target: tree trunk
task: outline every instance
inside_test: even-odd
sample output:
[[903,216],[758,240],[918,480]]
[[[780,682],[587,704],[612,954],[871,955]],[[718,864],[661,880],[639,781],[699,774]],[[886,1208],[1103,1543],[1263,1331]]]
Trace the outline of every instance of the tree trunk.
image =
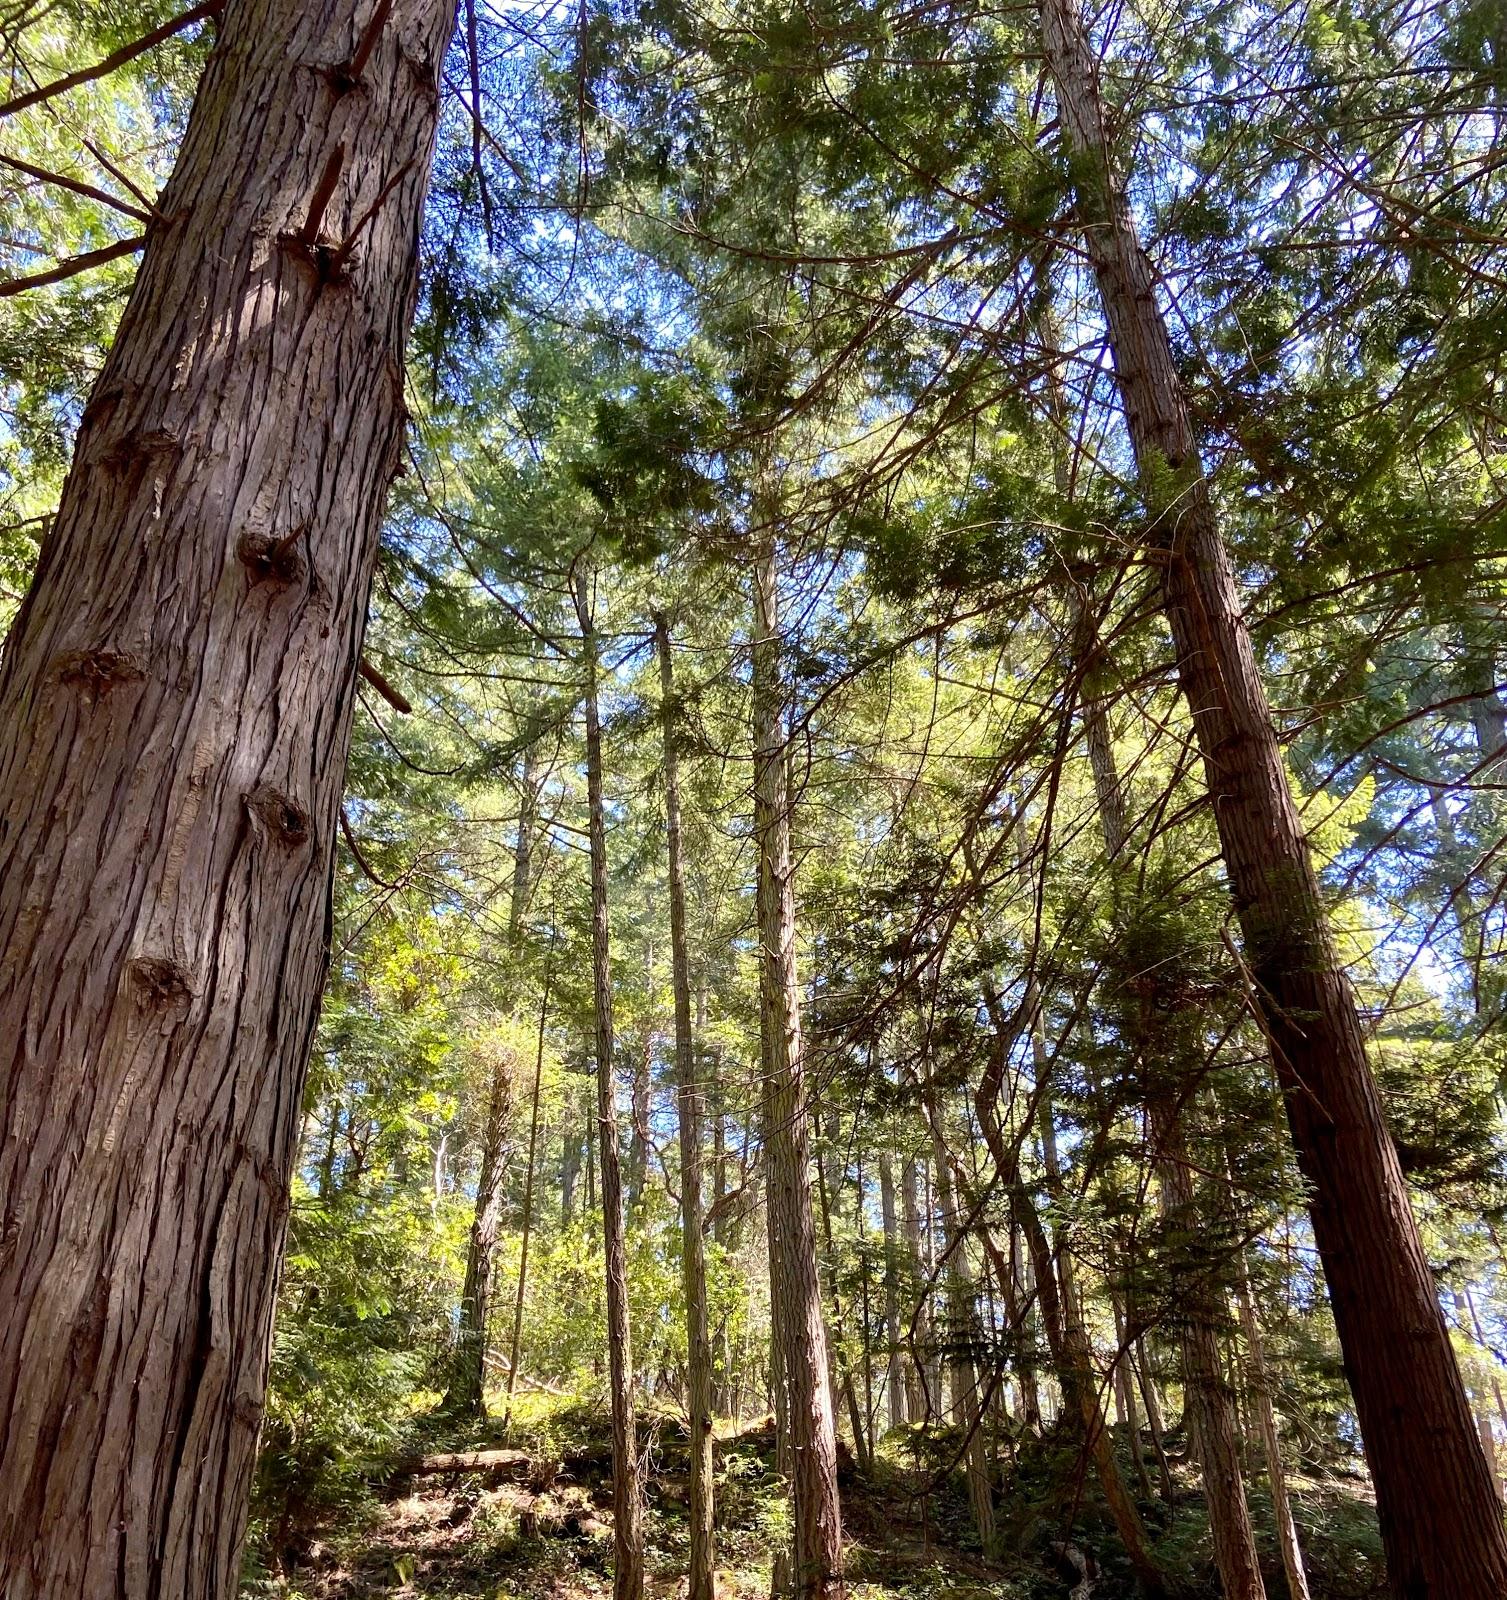
[[523,1314],[526,1294],[533,1216],[536,1167],[541,1108],[542,1074],[553,974],[554,939],[553,934],[543,977],[537,1031],[528,1148],[525,1168],[522,1213],[520,1224],[520,1258],[514,1300],[514,1312],[509,1351],[504,1428],[510,1426],[513,1403],[521,1366]]
[[568,1228],[573,1219],[575,1208],[575,1191],[581,1172],[582,1147],[585,1141],[582,1130],[576,1126],[573,1120],[576,1108],[571,1103],[573,1097],[570,1087],[573,1075],[567,1073],[566,1080],[567,1090],[562,1115],[563,1123],[560,1192],[561,1196],[560,1211],[562,1227]]
[[1175,1487],[1165,1443],[1165,1433],[1155,1379],[1145,1338],[1137,1339],[1137,1360],[1135,1366],[1141,1396],[1145,1407],[1147,1424],[1158,1466],[1159,1488],[1161,1497],[1169,1506],[1175,1502]]
[[[468,1236],[466,1264],[454,1352],[447,1391],[439,1409],[456,1417],[479,1418],[485,1414],[484,1390],[486,1341],[491,1305],[491,1274],[502,1210],[502,1188],[507,1166],[506,1143],[512,1120],[514,1090],[511,1055],[500,1051],[492,1071],[473,1216]],[[516,964],[530,884],[538,782],[536,746],[530,746],[522,762],[520,811],[515,846],[509,911],[508,956]],[[533,1138],[537,1133],[538,1086],[536,1081],[530,1152],[530,1180],[532,1175]]]
[[761,944],[761,1035],[764,1042],[766,1175],[777,1341],[786,1400],[793,1541],[789,1587],[796,1600],[822,1600],[843,1592],[841,1522],[836,1473],[836,1447],[810,1181],[810,1150],[795,952],[795,906],[775,555],[771,546],[762,553],[755,568],[754,694],[755,830],[758,843],[758,907]]
[[642,1500],[637,1453],[622,1182],[613,1063],[613,1027],[602,745],[598,701],[599,649],[585,586],[589,580],[578,574],[573,580],[573,598],[583,640],[586,675],[585,707],[592,915],[592,955],[599,1146],[607,1301],[609,1378],[613,1446],[614,1600],[641,1600],[644,1582]]
[[[849,1427],[853,1437],[855,1458],[861,1471],[870,1472],[873,1464],[872,1451],[865,1427],[864,1413],[846,1350],[847,1326],[840,1292],[834,1281],[831,1291],[832,1315],[832,1336],[829,1340],[829,1386],[834,1395],[840,1390],[848,1413]],[[817,1158],[818,1193],[823,1235],[828,1261],[835,1266],[837,1257],[832,1224],[832,1213],[837,1201],[840,1180],[827,1155],[835,1146],[836,1139],[830,1122],[824,1152]]]
[[[509,1159],[508,1136],[513,1117],[513,1087],[510,1061],[494,1066],[489,1092],[475,1207],[470,1230],[454,1352],[451,1358],[448,1386],[439,1410],[459,1417],[481,1417],[485,1412],[483,1397],[486,1331],[491,1299],[491,1274],[501,1213],[502,1186]],[[441,1156],[436,1155],[436,1187],[438,1191]]]
[[1022,1230],[1012,1211],[1009,1280],[1011,1301],[1024,1304],[1028,1308],[1020,1326],[1020,1347],[1022,1352],[1017,1375],[1020,1390],[1022,1419],[1028,1429],[1038,1434],[1043,1430],[1039,1378],[1039,1356],[1040,1344],[1037,1334],[1039,1319],[1029,1254],[1025,1252]]
[[904,1361],[900,1338],[899,1294],[897,1263],[898,1248],[895,1187],[892,1157],[886,1151],[879,1155],[881,1206],[884,1247],[884,1280],[883,1303],[887,1348],[886,1379],[887,1415],[890,1429],[908,1422],[906,1402]]
[[949,1168],[950,1157],[941,1126],[939,1105],[929,1089],[927,1109],[935,1144],[938,1193],[947,1255],[947,1342],[952,1348],[950,1377],[952,1422],[969,1437],[964,1460],[972,1517],[984,1558],[991,1561],[999,1555],[993,1490],[983,1432],[978,1374],[969,1349],[974,1328],[973,1291],[967,1280],[966,1263]]
[[1040,0],[1043,45],[1072,159],[1082,240],[1099,289],[1132,445],[1154,525],[1150,537],[1163,562],[1164,602],[1207,778],[1256,996],[1271,1045],[1300,1165],[1311,1187],[1312,1221],[1375,1485],[1392,1589],[1407,1600],[1484,1600],[1507,1592],[1507,1537],[1369,1063],[1353,994],[1335,949],[1210,495],[1155,284],[1106,136],[1093,50],[1073,0]]
[[[1483,1329],[1471,1290],[1467,1287],[1462,1295],[1471,1326],[1471,1334],[1476,1344],[1495,1359],[1495,1355]],[[1507,1429],[1507,1400],[1504,1396],[1500,1383],[1494,1372],[1491,1380],[1497,1415],[1504,1428]]]
[[1237,1292],[1242,1326],[1246,1341],[1251,1385],[1261,1436],[1280,1552],[1290,1600],[1310,1600],[1306,1571],[1288,1492],[1276,1416],[1272,1400],[1272,1386],[1265,1360],[1264,1348],[1243,1250],[1240,1258]]
[[[415,296],[417,236],[437,117],[436,75],[453,20],[449,0],[412,4],[379,30],[355,84],[342,72],[371,10],[350,0],[230,0],[113,347],[86,406],[62,499],[0,663],[0,1542],[0,1591],[10,1600],[229,1595],[235,1590],[304,1083],[326,965],[337,819],[370,583],[386,496],[404,438],[403,356]],[[351,250],[332,249],[372,212]]]
[[690,1442],[690,1544],[687,1600],[715,1600],[714,1486],[711,1347],[709,1339],[702,1200],[702,1153],[705,1095],[698,1078],[692,1022],[691,987],[680,810],[678,729],[670,635],[664,617],[656,617],[656,640],[660,667],[676,1069],[679,1127],[683,1281],[686,1315]]
[[1143,1497],[1149,1500],[1153,1493],[1146,1465],[1135,1391],[1135,1376],[1132,1352],[1127,1342],[1126,1316],[1118,1298],[1111,1292],[1111,1300],[1117,1346],[1114,1376],[1118,1398],[1117,1403],[1127,1429],[1129,1444],[1138,1487]]
[[[650,1131],[649,1126],[651,1087],[651,1062],[653,1043],[653,1026],[646,1020],[635,1061],[631,1087],[631,1112],[628,1156],[627,1207],[630,1214],[636,1213],[641,1203],[649,1168]],[[652,949],[648,970],[647,993],[653,994]]]
[[936,1397],[928,1394],[923,1374],[923,1364],[932,1342],[930,1318],[926,1302],[926,1275],[923,1258],[919,1201],[918,1166],[913,1158],[905,1157],[901,1170],[901,1218],[906,1254],[909,1263],[908,1278],[920,1300],[913,1321],[915,1332],[913,1347],[903,1362],[905,1390],[906,1419],[912,1426],[925,1424]]
[[[1241,1468],[1240,1437],[1233,1392],[1226,1378],[1219,1347],[1217,1290],[1195,1270],[1182,1284],[1179,1332],[1186,1408],[1197,1442],[1197,1454],[1207,1502],[1216,1562],[1226,1600],[1266,1600]],[[1165,1213],[1174,1230],[1189,1238],[1198,1236],[1200,1217],[1180,1122],[1163,1104],[1151,1108],[1152,1136],[1156,1146],[1156,1165]],[[1154,1048],[1154,1039],[1141,1041]]]
[[1021,1229],[1033,1270],[1048,1345],[1066,1409],[1079,1427],[1126,1554],[1143,1589],[1153,1597],[1167,1594],[1167,1582],[1153,1554],[1144,1524],[1119,1470],[1103,1408],[1091,1348],[1070,1283],[1060,1289],[1051,1246],[1036,1208],[1023,1186],[1018,1150],[1005,1136],[998,1112],[1010,1044],[1006,1015],[998,996],[986,991],[986,1003],[995,1031],[989,1064],[975,1091],[975,1105],[982,1134],[995,1162],[1010,1205],[1013,1221]]
[[[1199,1267],[1183,1282],[1179,1331],[1186,1407],[1203,1479],[1216,1560],[1226,1600],[1266,1600],[1241,1468],[1239,1428],[1234,1397],[1219,1356],[1220,1290]],[[1174,1232],[1196,1239],[1203,1220],[1192,1180],[1181,1116],[1182,1097],[1202,1066],[1191,1062],[1183,1072],[1177,1043],[1160,1024],[1163,1017],[1152,1000],[1130,998],[1134,1022],[1126,1031],[1147,1083],[1147,1110],[1164,1214]],[[1106,855],[1113,862],[1127,844],[1126,810],[1103,701],[1086,695],[1082,712]],[[1089,611],[1080,606],[1076,624],[1078,667],[1085,675],[1099,648]]]

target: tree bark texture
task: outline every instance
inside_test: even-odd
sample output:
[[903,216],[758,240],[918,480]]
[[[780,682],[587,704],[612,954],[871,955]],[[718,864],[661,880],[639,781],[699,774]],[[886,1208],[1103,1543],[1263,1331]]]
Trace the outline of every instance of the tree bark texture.
[[[416,293],[417,238],[437,119],[436,77],[453,21],[449,0],[413,0],[381,18],[354,0],[230,0],[118,334],[85,411],[61,503],[0,665],[0,1589],[8,1600],[231,1595],[235,1587],[305,1076],[327,958],[332,864],[369,588],[386,496],[404,438],[403,355]],[[354,71],[360,38],[372,26],[371,47]]]
[[1369,1064],[1355,1000],[1332,939],[1206,479],[1152,270],[1142,247],[1108,138],[1092,46],[1073,0],[1039,0],[1043,46],[1070,152],[1081,234],[1102,302],[1127,425],[1154,525],[1149,537],[1162,565],[1164,604],[1201,754],[1256,997],[1271,1044],[1300,1166],[1311,1187],[1311,1216],[1377,1494],[1380,1521],[1393,1593],[1410,1600],[1483,1600],[1507,1592],[1507,1536]]

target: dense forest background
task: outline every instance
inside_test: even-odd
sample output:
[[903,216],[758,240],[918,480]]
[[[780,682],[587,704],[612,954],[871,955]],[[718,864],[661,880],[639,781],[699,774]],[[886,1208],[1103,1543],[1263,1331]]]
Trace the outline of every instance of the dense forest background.
[[[303,1105],[243,1578],[246,1593],[299,1596],[633,1593],[834,1593],[844,1553],[854,1594],[1362,1596],[1406,1589],[1353,1390],[1440,1459],[1440,1504],[1456,1497],[1433,1393],[1359,1348],[1368,1295],[1330,1296],[1335,1250],[1396,1256],[1294,1150],[1312,1088],[1283,1040],[1217,761],[1250,743],[1234,725],[1211,743],[1170,578],[1183,528],[1216,525],[1280,754],[1265,787],[1301,821],[1469,1411],[1498,1498],[1507,1472],[1507,1045],[1504,1041],[1507,455],[1504,415],[1507,15],[1494,0],[1116,0],[1088,11],[955,0],[466,0],[436,78],[441,116],[402,399],[408,424],[375,569],[335,860],[328,975]],[[218,26],[211,6],[15,0],[0,19],[0,625],[21,606]],[[284,580],[303,558],[291,535],[255,556]],[[1137,345],[1136,306],[1165,333]]]

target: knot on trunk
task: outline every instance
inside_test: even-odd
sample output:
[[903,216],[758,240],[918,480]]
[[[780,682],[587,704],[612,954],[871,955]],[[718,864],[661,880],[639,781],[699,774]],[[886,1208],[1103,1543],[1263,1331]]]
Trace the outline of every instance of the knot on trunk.
[[245,803],[249,818],[266,834],[289,849],[307,843],[311,829],[309,812],[288,794],[272,786],[262,785],[246,796]]
[[162,430],[146,430],[124,434],[102,457],[102,464],[111,471],[128,476],[142,474],[159,461],[170,459],[174,461],[183,454],[183,444],[176,435]]
[[232,1406],[232,1413],[237,1420],[254,1433],[260,1426],[264,1409],[264,1403],[252,1395],[242,1392],[237,1394]]
[[416,89],[428,99],[437,100],[439,92],[436,65],[431,59],[415,55],[404,49],[402,53],[403,64],[408,70]]
[[243,534],[237,545],[237,556],[245,567],[252,583],[270,582],[283,586],[290,586],[302,579],[307,570],[307,564],[296,548],[298,541],[307,533],[307,523],[300,525],[280,539],[264,534]]
[[132,654],[101,648],[65,652],[56,659],[56,671],[60,682],[81,691],[93,702],[105,697],[118,685],[142,680],[145,672]]
[[113,385],[91,395],[83,410],[80,420],[80,431],[106,426],[125,395],[124,386]]
[[349,282],[348,266],[349,256],[340,245],[322,240],[310,242],[292,234],[282,234],[278,240],[279,246],[295,261],[310,273],[317,288],[329,287]]
[[128,972],[138,1006],[143,1010],[160,1012],[187,1006],[193,995],[188,973],[182,965],[172,959],[153,956],[143,956],[132,959],[128,965]]

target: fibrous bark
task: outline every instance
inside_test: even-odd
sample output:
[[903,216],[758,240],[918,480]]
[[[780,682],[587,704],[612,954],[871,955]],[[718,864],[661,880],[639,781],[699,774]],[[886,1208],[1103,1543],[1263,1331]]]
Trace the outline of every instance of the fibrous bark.
[[404,431],[403,354],[415,297],[417,236],[437,117],[436,75],[453,20],[450,3],[416,0],[379,27],[354,70],[371,7],[351,0],[230,0],[114,344],[84,413],[64,494],[0,666],[0,1586],[7,1600],[230,1596],[235,1586],[306,1070],[324,975],[338,809],[379,526]]

